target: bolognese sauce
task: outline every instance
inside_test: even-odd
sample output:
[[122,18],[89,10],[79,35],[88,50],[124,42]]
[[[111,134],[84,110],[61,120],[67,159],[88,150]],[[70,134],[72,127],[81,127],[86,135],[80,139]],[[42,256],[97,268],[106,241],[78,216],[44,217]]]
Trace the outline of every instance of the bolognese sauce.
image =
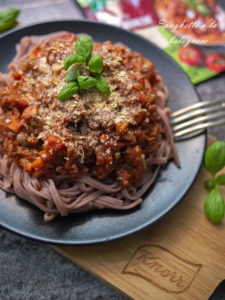
[[[11,73],[12,82],[0,90],[0,130],[4,139],[3,144],[4,152],[26,171],[38,178],[46,178],[61,175],[73,177],[79,174],[91,174],[98,179],[103,179],[110,175],[115,177],[122,186],[130,186],[141,181],[146,165],[145,160],[160,147],[162,135],[161,120],[156,108],[157,86],[160,80],[152,63],[136,52],[131,51],[122,45],[116,45],[111,42],[94,43],[93,54],[102,56],[103,62],[103,74],[107,81],[111,91],[110,96],[106,96],[94,88],[82,90],[64,102],[58,100],[57,96],[64,85],[67,72],[63,67],[64,60],[70,54],[74,52],[74,44],[79,37],[70,33],[66,33],[57,38],[53,38],[44,43],[37,45],[19,64],[18,68]],[[82,70],[83,74],[91,75],[89,69],[84,66]]]

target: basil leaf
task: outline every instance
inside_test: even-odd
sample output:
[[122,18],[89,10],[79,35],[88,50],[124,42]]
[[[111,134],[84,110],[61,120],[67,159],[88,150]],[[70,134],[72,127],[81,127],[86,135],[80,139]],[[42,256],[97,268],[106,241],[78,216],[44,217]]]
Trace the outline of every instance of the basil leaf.
[[225,166],[225,142],[221,141],[219,141],[214,143],[210,146],[208,148],[206,151],[204,161],[204,166],[213,176],[220,170]]
[[76,53],[84,57],[86,60],[89,59],[92,53],[93,49],[93,45],[92,40],[88,37],[84,35],[83,35],[81,36],[80,36],[75,44]]
[[91,58],[88,64],[90,71],[96,73],[100,74],[103,70],[103,61],[101,56],[97,56],[98,55],[91,57]]
[[76,64],[83,65],[85,62],[85,58],[83,56],[76,54],[72,54],[68,56],[67,56],[64,62],[64,69],[67,70],[68,70],[68,68],[72,65],[76,63]]
[[9,29],[10,29],[15,26],[17,22],[16,19],[20,11],[18,9],[14,8],[10,8],[8,9],[0,12],[0,33],[1,33]]
[[97,81],[95,78],[88,76],[78,76],[77,79],[79,85],[81,89],[88,89],[96,85]]
[[217,223],[221,222],[224,216],[224,212],[225,208],[224,201],[218,189],[217,188],[212,190],[206,199],[204,204],[204,208],[207,216],[213,223]]
[[63,101],[71,97],[78,92],[79,88],[77,83],[75,82],[71,82],[69,83],[63,88],[58,96],[58,99]]
[[205,188],[211,191],[211,190],[215,188],[216,184],[214,180],[205,180],[204,184],[205,182]]
[[210,15],[211,13],[211,11],[206,5],[202,4],[197,4],[196,9],[198,12],[204,15]]
[[70,70],[66,76],[65,80],[68,82],[71,82],[76,81],[77,77],[79,76],[79,72],[78,68],[73,68],[75,69]]
[[101,92],[107,96],[111,95],[110,94],[110,88],[109,88],[107,80],[101,75],[100,75],[96,77],[97,81],[96,88]]
[[216,179],[216,183],[219,185],[225,185],[225,174],[223,174],[219,175]]

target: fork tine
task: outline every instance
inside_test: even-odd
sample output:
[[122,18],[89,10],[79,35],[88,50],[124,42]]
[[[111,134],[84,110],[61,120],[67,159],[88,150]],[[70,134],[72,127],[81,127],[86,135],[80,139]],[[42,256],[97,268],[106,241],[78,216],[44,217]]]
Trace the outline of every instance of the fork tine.
[[179,116],[175,118],[170,121],[171,124],[175,124],[180,122],[184,122],[184,121],[192,118],[198,116],[209,113],[214,112],[221,111],[225,110],[225,106],[216,106],[214,107],[209,107],[201,108],[185,114]]
[[221,105],[225,104],[225,99],[217,99],[219,100],[209,101],[204,101],[196,103],[187,107],[181,109],[171,114],[171,118],[180,116],[181,115],[187,112],[189,112],[197,108],[201,108],[209,106],[212,106],[216,104],[223,104]]
[[173,127],[173,132],[175,132],[182,129],[192,126],[196,124],[201,123],[208,121],[211,121],[216,119],[225,118],[225,112],[221,111],[216,113],[203,116],[187,121],[179,124]]
[[221,120],[216,121],[208,122],[191,127],[174,133],[174,138],[180,137],[184,135],[188,134],[205,129],[214,127],[225,124],[225,118],[224,118]]

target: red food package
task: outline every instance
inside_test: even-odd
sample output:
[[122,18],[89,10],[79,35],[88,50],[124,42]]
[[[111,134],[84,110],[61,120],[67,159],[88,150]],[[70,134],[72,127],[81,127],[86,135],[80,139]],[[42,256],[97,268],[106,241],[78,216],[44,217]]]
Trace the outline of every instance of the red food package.
[[158,19],[155,13],[154,8],[152,1],[140,0],[124,0],[120,1],[96,0],[89,0],[85,1],[81,0],[78,0],[78,2],[83,9],[85,14],[89,19],[103,22],[115,25],[131,30],[133,30],[155,25],[158,24]]

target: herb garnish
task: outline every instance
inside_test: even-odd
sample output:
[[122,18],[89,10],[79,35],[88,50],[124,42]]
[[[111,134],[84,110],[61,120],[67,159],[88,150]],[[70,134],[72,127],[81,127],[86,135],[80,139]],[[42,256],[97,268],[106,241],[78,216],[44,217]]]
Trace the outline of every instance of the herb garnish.
[[217,223],[221,222],[224,216],[225,208],[224,200],[217,186],[218,185],[225,185],[225,174],[222,174],[216,177],[216,173],[222,169],[225,165],[225,142],[221,141],[218,141],[209,146],[205,153],[204,164],[205,169],[212,175],[212,179],[205,180],[205,186],[210,192],[204,203],[204,208],[207,216],[213,223]]
[[88,37],[84,35],[83,35],[81,36],[80,36],[75,44],[75,47],[76,53],[82,56],[87,60],[90,58],[93,50],[93,45],[92,40]]
[[[65,79],[68,83],[61,91],[58,96],[58,99],[64,101],[80,91],[80,89],[88,89],[92,87],[96,87],[99,91],[108,96],[110,95],[110,90],[107,81],[101,74],[103,70],[103,61],[101,56],[97,55],[91,57],[93,49],[93,45],[92,40],[88,37],[84,35],[80,36],[75,44],[76,53],[67,56],[64,62],[64,69],[67,70],[73,65],[76,66],[68,72]],[[91,74],[91,76],[86,76],[82,75],[82,70],[81,66],[85,66],[88,67]]]
[[70,55],[65,59],[64,64],[64,69],[67,70],[68,70],[68,68],[72,65],[76,63],[77,65],[81,65],[85,64],[85,58],[77,54],[72,54]]
[[79,88],[77,83],[75,82],[71,82],[69,83],[63,88],[58,96],[58,100],[59,99],[63,101],[71,97],[78,92]]
[[0,33],[1,33],[12,28],[13,27],[17,24],[17,20],[16,19],[20,11],[18,10],[20,9],[13,8],[9,8],[9,9],[2,11],[0,11]]
[[106,80],[102,75],[99,75],[95,78],[97,79],[96,88],[101,92],[108,96],[110,95],[110,90],[108,84]]
[[76,81],[78,76],[79,76],[79,69],[77,68],[75,68],[71,70],[67,73],[65,80],[66,79],[67,82],[71,82]]
[[88,64],[89,68],[91,72],[94,72],[99,74],[102,73],[103,69],[103,61],[101,57],[102,56],[93,56],[90,60]]
[[97,81],[96,79],[90,76],[78,76],[77,80],[80,88],[84,89],[88,89],[96,85]]

